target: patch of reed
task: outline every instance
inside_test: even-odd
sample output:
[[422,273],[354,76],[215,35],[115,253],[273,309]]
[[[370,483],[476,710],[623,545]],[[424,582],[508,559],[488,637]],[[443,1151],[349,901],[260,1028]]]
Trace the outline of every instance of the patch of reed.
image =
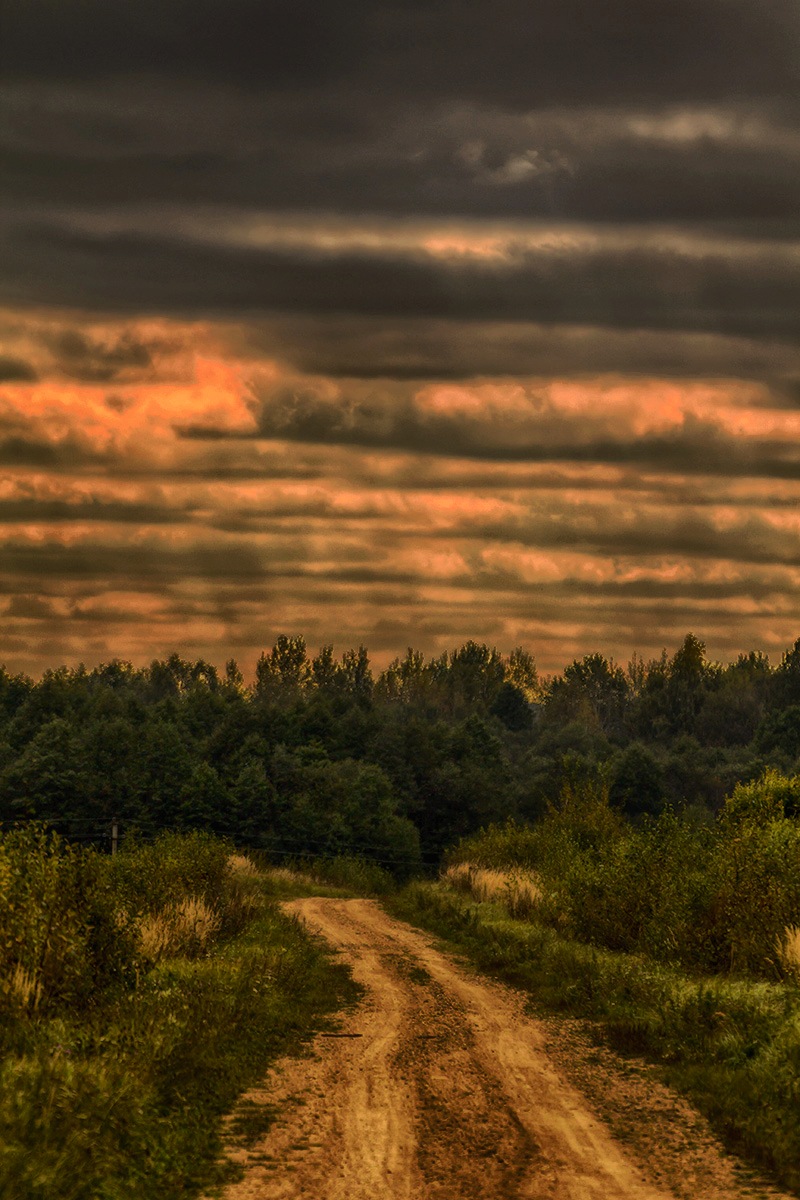
[[12,1008],[28,1012],[32,1012],[36,1010],[42,995],[42,984],[37,972],[26,968],[23,964],[17,963],[7,973],[0,986],[6,1000]]
[[228,864],[231,874],[239,878],[253,878],[259,875],[259,871],[256,865],[251,858],[244,854],[235,853],[228,856]]
[[800,926],[793,925],[786,928],[782,937],[778,939],[776,947],[779,961],[786,975],[800,984]]
[[140,947],[143,954],[153,962],[158,962],[165,958],[175,956],[196,957],[205,951],[218,933],[222,924],[220,915],[199,897],[188,897],[154,914],[148,914],[139,919],[138,924]]
[[466,861],[448,866],[443,875],[443,880],[458,890],[467,893],[480,902],[500,903],[513,918],[527,919],[535,913],[543,902],[544,897],[538,878],[531,872],[520,869],[503,871],[498,869],[480,867]]

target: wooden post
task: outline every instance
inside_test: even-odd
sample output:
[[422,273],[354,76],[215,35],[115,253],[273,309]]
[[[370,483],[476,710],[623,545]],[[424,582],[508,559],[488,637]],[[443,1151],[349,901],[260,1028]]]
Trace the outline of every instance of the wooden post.
[[118,834],[119,830],[118,821],[115,817],[112,821],[111,832],[111,852],[112,856],[116,856],[118,849]]

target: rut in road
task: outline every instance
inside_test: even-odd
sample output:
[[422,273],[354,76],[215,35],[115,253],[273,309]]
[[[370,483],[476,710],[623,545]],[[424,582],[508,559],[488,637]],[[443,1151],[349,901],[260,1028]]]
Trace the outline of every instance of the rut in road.
[[247,1094],[251,1102],[283,1105],[283,1115],[253,1152],[232,1152],[246,1167],[244,1178],[225,1191],[226,1200],[489,1200],[739,1200],[757,1195],[779,1197],[781,1193],[737,1180],[736,1168],[712,1144],[700,1154],[677,1153],[659,1181],[612,1133],[549,1055],[545,1025],[525,1015],[521,998],[509,988],[479,978],[436,949],[430,937],[388,916],[374,901],[309,898],[284,905],[340,951],[367,992],[358,1007],[344,1017],[338,1035],[317,1035],[310,1057],[284,1060],[262,1089]]

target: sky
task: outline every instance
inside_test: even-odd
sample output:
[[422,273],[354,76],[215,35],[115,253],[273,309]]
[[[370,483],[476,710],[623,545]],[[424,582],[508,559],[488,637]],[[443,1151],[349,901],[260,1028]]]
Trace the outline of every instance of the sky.
[[475,638],[507,651],[522,644],[548,672],[594,650],[624,661],[674,648],[691,629],[722,662],[754,647],[777,659],[800,634],[800,17],[797,0],[282,0],[5,0],[0,28],[0,659],[12,670],[180,654],[249,668],[280,633],[304,634],[310,647],[367,645],[379,667],[411,645],[432,655]]

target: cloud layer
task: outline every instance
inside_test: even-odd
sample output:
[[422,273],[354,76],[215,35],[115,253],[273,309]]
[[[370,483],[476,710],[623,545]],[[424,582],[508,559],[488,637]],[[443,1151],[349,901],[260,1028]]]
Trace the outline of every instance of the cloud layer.
[[588,651],[655,653],[695,628],[721,658],[751,645],[775,653],[797,637],[800,602],[800,112],[797,104],[800,16],[790,0],[650,0],[645,4],[502,0],[497,4],[264,4],[37,0],[4,15],[0,141],[0,543],[5,661],[34,671],[58,659],[145,658],[176,648],[220,661],[234,652],[248,665],[279,631],[302,631],[313,642],[367,643],[381,659],[411,643],[432,651],[472,637],[531,648],[546,670]]

